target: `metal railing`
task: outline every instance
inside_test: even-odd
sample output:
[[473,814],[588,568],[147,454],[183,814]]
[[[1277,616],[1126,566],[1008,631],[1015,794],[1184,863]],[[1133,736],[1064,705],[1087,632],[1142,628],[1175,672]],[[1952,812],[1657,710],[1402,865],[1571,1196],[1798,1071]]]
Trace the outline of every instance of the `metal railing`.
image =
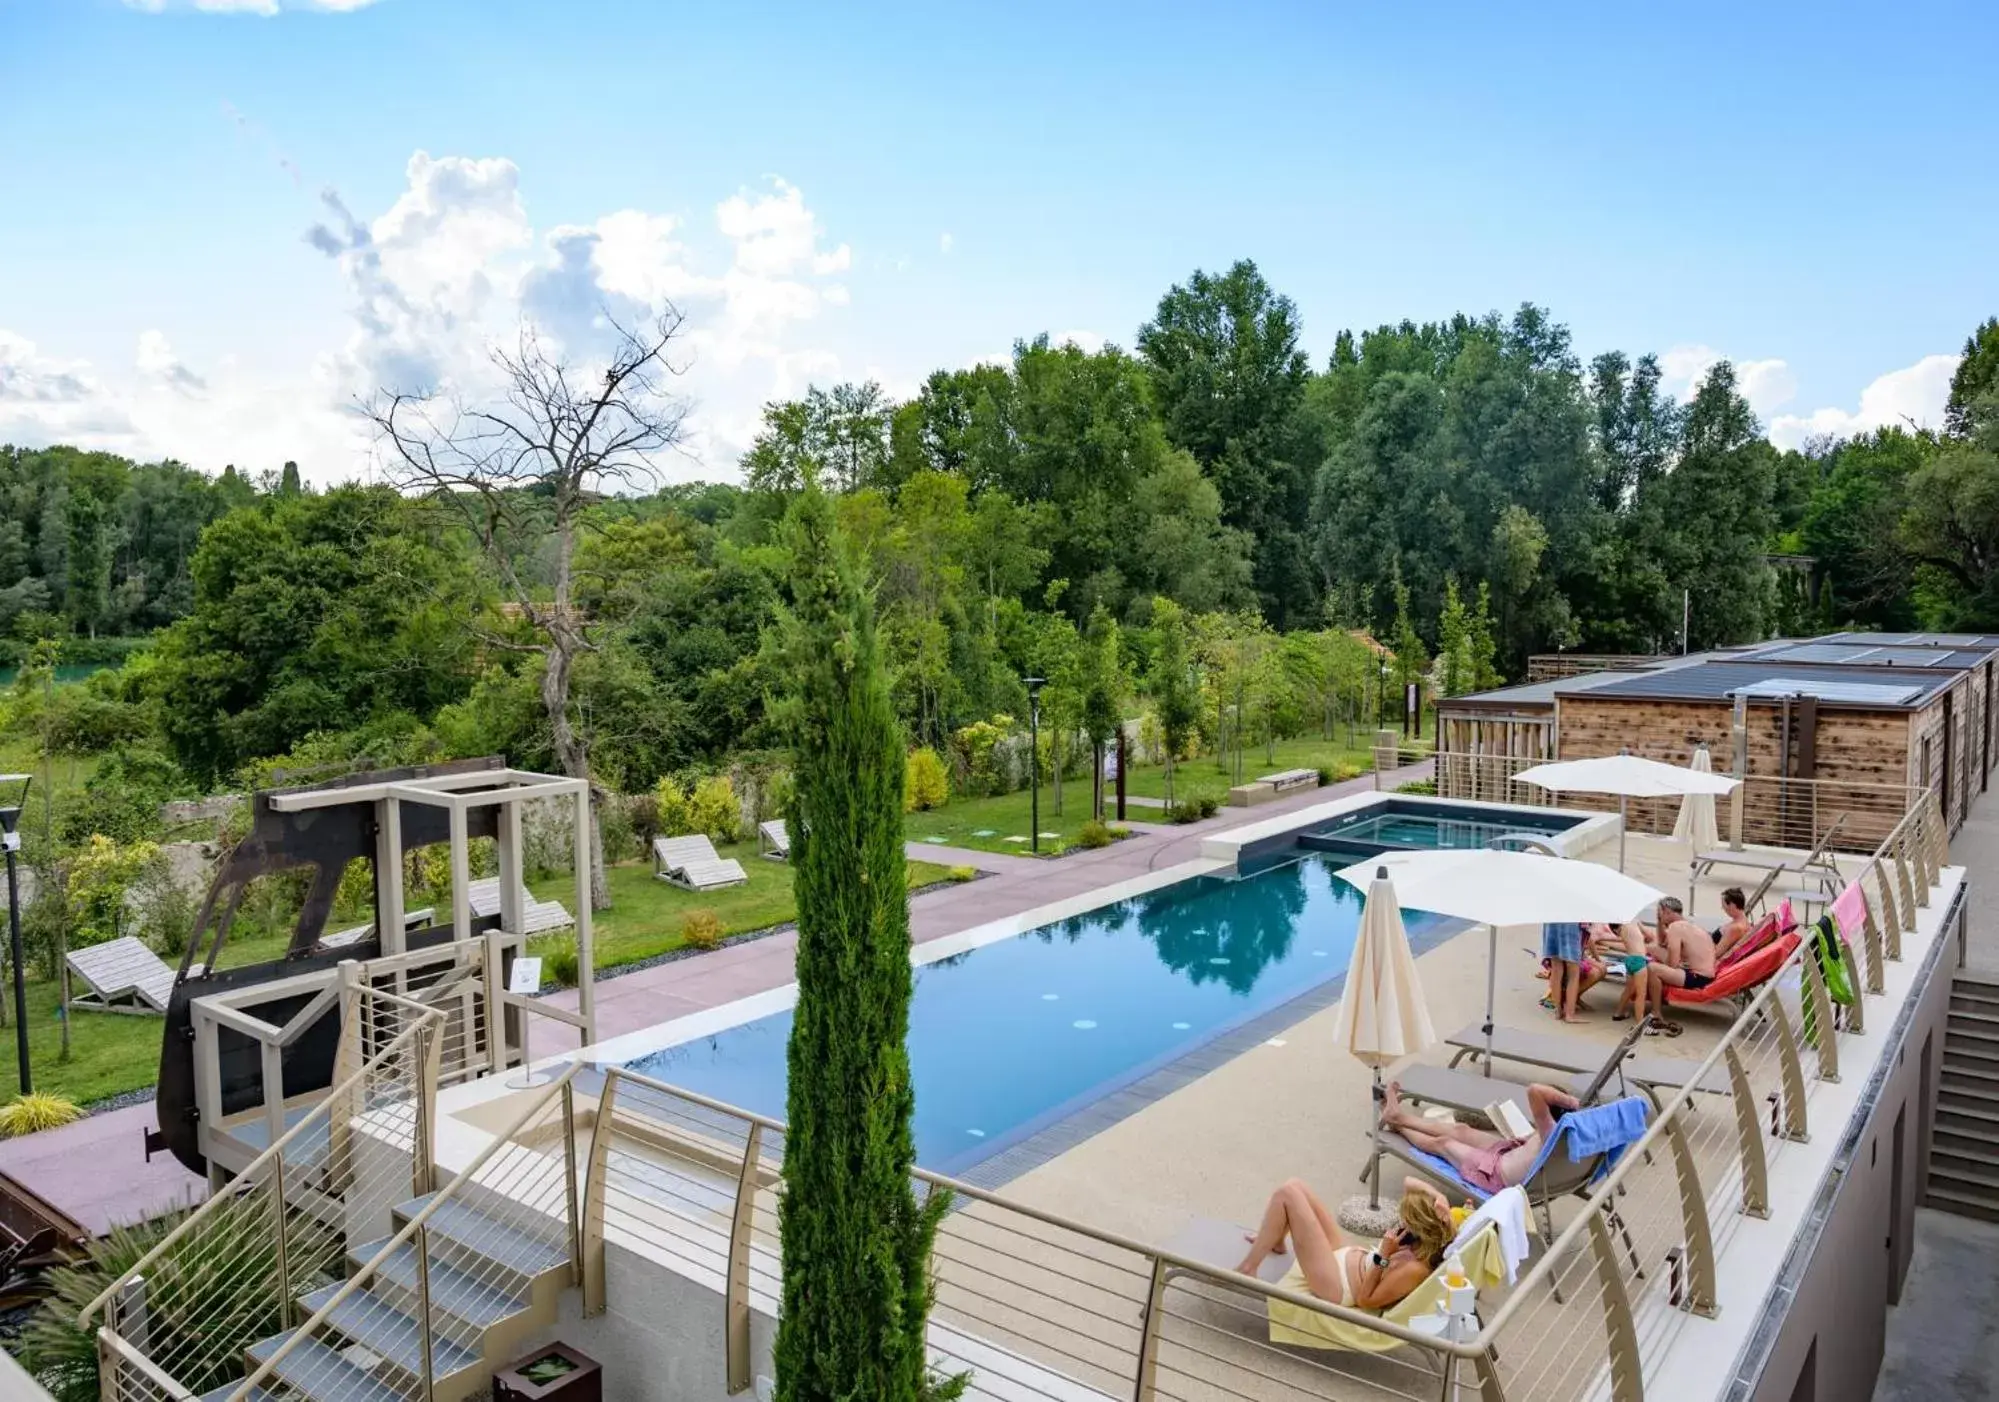
[[[334,1085],[272,1144],[79,1313],[79,1327],[97,1327],[101,1395],[109,1401],[177,1402],[212,1393],[239,1402],[275,1390],[274,1374],[310,1390],[316,1372],[345,1369],[338,1351],[312,1346],[357,1307],[417,1340],[418,1356],[377,1363],[377,1377],[404,1395],[427,1402],[439,1377],[438,1340],[448,1340],[456,1364],[480,1350],[482,1332],[431,1306],[433,1256],[448,1257],[457,1292],[518,1291],[522,1310],[552,1318],[553,1299],[538,1297],[517,1256],[520,1242],[542,1242],[564,1285],[577,1282],[581,1234],[581,1193],[573,1066],[526,1088],[536,1092],[442,1189],[437,1184],[436,1099],[440,1083],[506,1067],[511,1043],[484,1035],[494,1018],[485,957],[497,952],[497,938],[466,948],[454,971],[431,968],[412,986],[399,956],[366,965],[342,964],[336,984],[343,1014]],[[466,1250],[459,1231],[441,1253],[433,1249],[431,1220],[454,1204],[477,1212],[477,1231],[508,1243],[515,1258]],[[422,1324],[394,1325],[394,1311]]]
[[[1515,1285],[1487,1301],[1486,1321],[1470,1341],[1452,1343],[921,1170],[915,1190],[955,1195],[934,1246],[933,1360],[945,1371],[970,1371],[973,1395],[1075,1399],[1086,1392],[1144,1402],[1219,1398],[1452,1397],[1463,1387],[1492,1402],[1598,1398],[1642,1402],[1685,1316],[1714,1315],[1721,1258],[1745,1221],[1769,1213],[1772,1185],[1811,1132],[1818,1089],[1841,1078],[1841,1041],[1864,1030],[1867,1006],[1937,883],[1946,852],[1942,817],[1933,794],[1905,810],[1866,859],[1847,866],[1868,895],[1855,1005],[1837,1008],[1808,944],[1752,995],[1688,1080]],[[617,1067],[605,1072],[582,1214],[585,1313],[606,1308],[606,1254],[621,1241],[720,1285],[726,1302],[725,1371],[732,1391],[750,1386],[752,1312],[775,1316],[780,1291],[777,1210],[785,1130],[782,1123]],[[1271,1317],[1280,1311],[1374,1334],[1378,1350],[1298,1349],[1271,1342]]]
[[106,1398],[200,1395],[241,1377],[247,1347],[297,1323],[300,1296],[345,1274],[346,1243],[353,1232],[386,1229],[389,1207],[429,1190],[430,1116],[442,1014],[388,994],[362,989],[358,995],[377,1040],[370,1054],[271,1144],[79,1313],[79,1327],[99,1326],[101,1385]]
[[[1919,786],[1840,779],[1800,779],[1751,773],[1735,794],[1714,799],[1717,833],[1724,845],[1749,845],[1811,850],[1831,831],[1835,850],[1851,855],[1870,854],[1927,792]],[[1616,796],[1575,792],[1556,794],[1516,779],[1518,773],[1547,762],[1536,758],[1443,751],[1435,756],[1439,797],[1614,813],[1621,810]],[[1623,805],[1628,832],[1670,837],[1679,818],[1681,799],[1631,799]]]

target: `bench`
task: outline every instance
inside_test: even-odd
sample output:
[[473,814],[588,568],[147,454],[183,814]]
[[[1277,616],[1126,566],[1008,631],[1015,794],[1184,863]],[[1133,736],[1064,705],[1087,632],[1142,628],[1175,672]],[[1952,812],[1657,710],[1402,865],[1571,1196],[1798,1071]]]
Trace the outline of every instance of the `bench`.
[[1296,768],[1258,777],[1256,783],[1270,786],[1274,793],[1284,793],[1306,788],[1316,788],[1319,784],[1319,771],[1315,769]]

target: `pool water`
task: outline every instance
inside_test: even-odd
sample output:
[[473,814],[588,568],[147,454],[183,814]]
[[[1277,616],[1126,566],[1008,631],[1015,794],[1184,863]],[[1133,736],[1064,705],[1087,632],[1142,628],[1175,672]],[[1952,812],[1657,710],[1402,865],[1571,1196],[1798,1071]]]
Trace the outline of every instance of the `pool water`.
[[[937,1172],[957,1173],[1223,1033],[1344,974],[1358,925],[1363,896],[1333,876],[1338,861],[1312,854],[1239,879],[1198,877],[918,968],[908,1038],[916,1100],[914,1128],[919,1162]],[[793,1019],[788,1010],[637,1059],[633,1070],[776,1118],[785,1114],[786,1047]],[[1441,935],[1451,923],[1416,912],[1403,913],[1410,936]]]
[[1326,835],[1387,846],[1433,849],[1482,848],[1494,838],[1508,833],[1549,831],[1528,823],[1454,819],[1416,814],[1386,814],[1339,827]]

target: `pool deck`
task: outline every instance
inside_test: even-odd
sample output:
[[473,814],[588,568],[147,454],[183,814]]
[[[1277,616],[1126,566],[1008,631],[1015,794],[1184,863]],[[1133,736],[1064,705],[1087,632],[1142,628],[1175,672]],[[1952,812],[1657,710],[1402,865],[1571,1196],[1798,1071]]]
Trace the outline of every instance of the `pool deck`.
[[[1074,852],[1059,859],[988,853],[911,841],[908,855],[929,862],[972,865],[987,874],[975,882],[937,887],[918,893],[911,901],[912,941],[920,944],[1199,858],[1202,840],[1227,829],[1375,788],[1371,774],[1328,788],[1312,789],[1248,810],[1225,808],[1212,819],[1179,827],[1132,821],[1135,836],[1106,849]],[[167,1154],[144,1161],[142,1133],[157,1123],[151,1101],[88,1117],[74,1125],[0,1144],[0,1172],[27,1186],[92,1230],[151,1217],[205,1195],[206,1184]],[[595,993],[600,1041],[786,985],[794,979],[796,936],[789,931],[600,980]],[[531,1033],[533,1054],[538,1057],[577,1046],[573,1030],[541,1018]],[[1385,776],[1385,788],[1429,775],[1427,762]],[[550,994],[552,1004],[574,1009],[576,993]]]

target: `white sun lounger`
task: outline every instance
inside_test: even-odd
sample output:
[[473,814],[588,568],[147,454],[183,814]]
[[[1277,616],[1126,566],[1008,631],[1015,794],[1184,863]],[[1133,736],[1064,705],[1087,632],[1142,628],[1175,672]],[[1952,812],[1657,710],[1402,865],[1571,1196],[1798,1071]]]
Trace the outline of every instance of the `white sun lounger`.
[[691,861],[686,863],[674,874],[661,873],[661,878],[672,884],[694,891],[708,891],[747,883],[747,873],[738,861],[732,858],[718,858],[711,861]]
[[[536,900],[524,887],[521,892],[524,929],[521,934],[531,935],[555,929],[565,928],[574,924],[573,917],[560,902]],[[468,898],[475,919],[499,915],[501,910],[500,878],[494,877],[472,881],[468,888]]]
[[690,862],[712,862],[721,860],[711,840],[703,833],[678,837],[658,837],[653,840],[652,847],[657,875],[672,879]]
[[66,1008],[155,1016],[166,1013],[175,981],[175,972],[138,938],[128,936],[68,953],[65,962],[70,977],[83,983],[88,992],[65,997]]
[[787,822],[783,819],[774,819],[761,822],[758,829],[762,842],[762,856],[774,860],[788,860],[791,846]]

